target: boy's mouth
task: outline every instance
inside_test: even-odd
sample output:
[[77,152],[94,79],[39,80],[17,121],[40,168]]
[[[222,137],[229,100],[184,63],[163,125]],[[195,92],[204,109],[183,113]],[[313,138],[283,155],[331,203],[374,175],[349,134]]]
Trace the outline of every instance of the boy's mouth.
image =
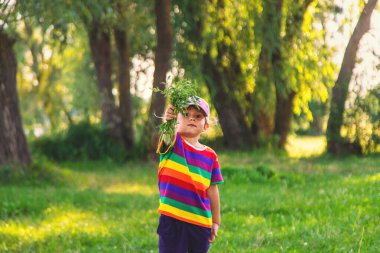
[[198,127],[194,124],[189,124],[186,126],[194,127]]

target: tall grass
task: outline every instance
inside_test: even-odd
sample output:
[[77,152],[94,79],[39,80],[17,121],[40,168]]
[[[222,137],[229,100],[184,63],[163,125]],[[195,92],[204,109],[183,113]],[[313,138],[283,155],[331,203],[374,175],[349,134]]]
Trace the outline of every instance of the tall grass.
[[[220,186],[222,223],[217,241],[212,245],[210,252],[220,253],[245,252],[377,252],[380,244],[380,208],[378,204],[380,200],[380,157],[346,157],[338,159],[325,156],[317,157],[318,151],[306,151],[308,139],[302,142],[306,148],[296,152],[293,148],[289,156],[285,153],[272,153],[262,150],[239,152],[219,152],[225,183]],[[0,186],[0,252],[157,252],[157,240],[156,229],[158,218],[156,211],[158,200],[156,173],[157,164],[146,162],[131,162],[123,164],[106,161],[96,162],[64,162],[54,165],[59,181],[48,179],[21,179],[16,182]],[[316,140],[312,139],[314,149]]]

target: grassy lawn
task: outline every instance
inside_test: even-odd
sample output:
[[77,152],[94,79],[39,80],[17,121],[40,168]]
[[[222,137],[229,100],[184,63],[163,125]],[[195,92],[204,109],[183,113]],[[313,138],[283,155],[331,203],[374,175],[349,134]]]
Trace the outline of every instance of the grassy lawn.
[[[380,238],[380,156],[374,156],[361,158],[355,157],[334,158],[314,156],[322,153],[324,142],[322,138],[293,138],[288,147],[289,154],[275,152],[275,154],[261,150],[241,152],[219,152],[225,183],[220,186],[222,209],[222,224],[218,238],[209,252],[221,253],[246,252],[379,252]],[[156,210],[158,203],[156,172],[157,164],[144,162],[131,162],[123,165],[105,161],[100,162],[68,162],[55,165],[58,176],[53,180],[23,180],[19,182],[0,186],[0,252],[157,252],[157,237],[155,232],[158,220]]]

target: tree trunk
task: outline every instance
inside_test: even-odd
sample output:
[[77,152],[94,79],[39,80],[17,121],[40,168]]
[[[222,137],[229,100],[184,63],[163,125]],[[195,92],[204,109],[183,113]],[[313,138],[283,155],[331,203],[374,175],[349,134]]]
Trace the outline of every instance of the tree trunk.
[[97,79],[97,83],[98,89],[102,99],[101,103],[102,117],[102,121],[103,123],[109,131],[110,136],[116,141],[120,142],[123,138],[121,128],[121,120],[116,107],[114,98],[112,92],[113,87],[111,77],[111,44],[110,35],[109,31],[101,30],[98,25],[94,25],[89,31],[89,41],[91,52],[95,67]]
[[377,3],[377,0],[369,0],[365,6],[360,16],[359,20],[349,41],[345,52],[338,78],[332,91],[331,106],[327,129],[327,148],[330,153],[338,154],[345,152],[342,138],[340,132],[343,121],[344,108],[348,92],[349,85],[355,65],[356,55],[359,47],[359,43],[364,34],[369,30],[371,15]]
[[[245,92],[246,81],[241,65],[239,53],[235,44],[226,43],[228,37],[233,42],[235,35],[229,28],[224,25],[229,22],[224,14],[230,12],[226,8],[226,0],[210,1],[198,1],[178,1],[179,8],[187,15],[182,15],[178,24],[192,24],[182,28],[183,32],[184,40],[189,41],[198,49],[197,52],[188,52],[182,61],[180,66],[188,66],[188,71],[192,71],[201,74],[202,78],[207,86],[212,103],[215,107],[223,133],[223,137],[224,145],[229,148],[238,148],[252,146],[253,138],[246,117],[245,109],[242,105],[239,95]],[[213,30],[210,35],[203,29],[211,25],[204,23],[211,19]],[[218,38],[222,33],[225,41]],[[209,11],[210,7],[212,7],[213,11]],[[194,67],[199,65],[201,63],[199,67]]]
[[275,126],[274,133],[278,135],[280,138],[278,142],[278,147],[280,148],[284,148],[290,128],[291,121],[292,117],[293,108],[293,104],[296,93],[293,91],[288,94],[284,97],[283,95],[279,93],[277,89],[276,90],[276,105],[275,122]]
[[256,140],[270,136],[273,132],[274,128],[274,113],[275,95],[274,76],[280,74],[274,71],[273,60],[273,54],[279,51],[281,44],[281,38],[280,34],[281,28],[282,12],[283,0],[269,0],[263,2],[262,25],[261,33],[262,39],[262,46],[258,64],[259,68],[252,102],[254,116],[253,117],[252,131]]
[[206,78],[206,83],[210,92],[212,101],[215,106],[223,133],[224,145],[229,148],[239,148],[251,145],[252,143],[252,136],[248,126],[245,122],[246,122],[243,112],[238,101],[228,88],[231,84],[228,77],[225,76],[226,71],[220,69],[221,64],[217,64],[213,62],[209,49],[203,57],[203,61],[202,68],[205,75],[210,78]]
[[23,130],[21,117],[19,108],[19,104],[17,92],[16,81],[17,64],[15,54],[13,50],[14,39],[10,38],[5,32],[0,31],[0,166],[5,165],[19,164],[24,165],[28,165],[32,162],[31,157]]
[[273,116],[271,112],[273,110],[271,107],[275,98],[274,95],[275,88],[274,90],[273,80],[272,69],[270,57],[267,50],[264,45],[260,53],[258,64],[259,68],[258,73],[256,79],[256,84],[254,92],[252,101],[253,111],[253,121],[251,129],[256,144],[259,144],[261,137],[266,137],[270,136],[273,131]]
[[116,45],[118,52],[118,70],[119,98],[119,112],[120,112],[123,137],[124,144],[129,151],[133,149],[134,138],[132,108],[132,97],[130,91],[130,62],[128,42],[127,31],[119,29],[115,29],[114,32]]
[[[238,94],[246,84],[237,50],[235,46],[219,40],[213,41],[204,38],[205,51],[202,55],[201,61],[202,61],[201,70],[210,94],[212,102],[217,112],[223,134],[224,145],[228,148],[233,148],[233,149],[251,146],[253,139],[245,116],[244,111],[239,102]],[[210,15],[215,17],[214,29],[217,34],[223,34],[225,38],[233,38],[231,31],[224,26],[226,20],[225,16],[221,14],[226,12],[226,5],[224,0],[218,0],[215,4],[216,12]],[[202,34],[200,25],[196,33]],[[217,54],[212,53],[212,48],[216,49]],[[228,59],[228,64],[226,64],[226,59]]]
[[[155,0],[156,27],[157,37],[157,44],[155,52],[155,67],[153,83],[153,88],[158,88],[162,91],[165,87],[166,75],[169,70],[172,51],[172,28],[170,15],[171,1],[169,0]],[[164,114],[165,104],[165,97],[160,93],[153,92],[148,116],[148,122],[145,127],[144,132],[145,132],[144,136],[148,151],[151,155],[156,149],[158,138],[158,127],[162,120],[156,116],[161,116]]]
[[287,81],[283,74],[284,70],[283,71],[284,58],[281,50],[285,48],[292,48],[291,46],[294,42],[296,38],[301,31],[305,14],[309,5],[311,4],[312,0],[307,0],[301,3],[297,1],[293,3],[295,7],[287,19],[285,29],[286,33],[279,46],[275,50],[272,59],[272,64],[275,75],[274,79],[276,91],[276,109],[274,123],[274,133],[280,137],[277,144],[278,148],[283,149],[285,146],[290,129],[292,117],[294,99],[296,95],[296,92],[292,90],[289,91]]

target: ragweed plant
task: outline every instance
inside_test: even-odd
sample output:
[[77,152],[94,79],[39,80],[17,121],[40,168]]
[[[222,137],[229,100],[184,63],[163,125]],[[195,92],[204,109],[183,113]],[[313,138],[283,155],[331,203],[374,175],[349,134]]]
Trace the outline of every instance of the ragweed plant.
[[[155,92],[161,92],[165,97],[169,99],[170,104],[172,104],[174,108],[173,109],[174,114],[180,113],[185,114],[187,108],[190,100],[198,104],[199,99],[197,96],[198,90],[196,85],[192,82],[188,80],[182,79],[168,86],[164,90],[160,90],[157,88],[154,89]],[[163,141],[167,146],[173,143],[175,136],[175,126],[177,122],[176,118],[163,123],[159,127],[160,139],[160,143]]]

